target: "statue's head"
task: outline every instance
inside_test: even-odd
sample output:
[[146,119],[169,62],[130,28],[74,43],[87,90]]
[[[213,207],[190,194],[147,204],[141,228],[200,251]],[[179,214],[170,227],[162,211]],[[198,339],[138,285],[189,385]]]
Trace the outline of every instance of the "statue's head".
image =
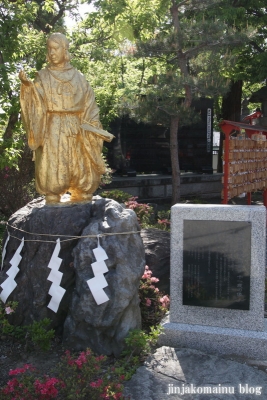
[[52,65],[55,64],[55,65],[59,63],[68,63],[70,60],[70,55],[68,50],[69,48],[69,43],[65,35],[61,33],[52,33],[47,40],[47,59]]

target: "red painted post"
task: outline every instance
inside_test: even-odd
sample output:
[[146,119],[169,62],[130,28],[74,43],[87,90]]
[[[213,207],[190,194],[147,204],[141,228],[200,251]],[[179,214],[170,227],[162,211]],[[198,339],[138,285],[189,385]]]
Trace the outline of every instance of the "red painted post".
[[224,156],[223,163],[224,181],[224,186],[223,191],[224,195],[223,204],[227,204],[228,202],[228,185],[229,167],[229,133],[227,133],[229,132],[225,133],[225,137]]
[[267,190],[264,190],[263,193],[264,206],[267,207]]

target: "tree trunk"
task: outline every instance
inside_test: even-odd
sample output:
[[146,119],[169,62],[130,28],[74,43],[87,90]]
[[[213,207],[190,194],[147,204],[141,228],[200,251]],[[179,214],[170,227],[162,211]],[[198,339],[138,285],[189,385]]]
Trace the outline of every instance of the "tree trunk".
[[13,135],[13,131],[17,122],[18,122],[18,114],[17,112],[13,112],[9,117],[8,123],[5,131],[3,137],[4,140],[9,139],[11,139]]
[[240,121],[241,111],[242,88],[243,83],[242,80],[239,80],[235,82],[232,81],[230,87],[230,91],[223,97],[222,106],[222,118],[228,120],[239,122]]
[[173,205],[179,202],[180,198],[180,171],[178,155],[178,130],[179,118],[176,116],[171,116],[170,131],[170,152],[171,156],[172,176],[172,205]]
[[118,171],[122,171],[125,167],[126,163],[125,159],[125,155],[123,153],[121,139],[121,132],[122,118],[116,118],[111,124],[111,130],[115,137],[112,142],[112,154],[113,156],[112,163],[111,167]]
[[[221,119],[239,122],[240,121],[241,111],[242,90],[243,80],[239,80],[235,82],[233,80],[230,86],[230,91],[223,97],[222,106]],[[219,149],[218,158],[217,172],[223,172],[222,161],[222,150],[224,135],[222,132],[220,135],[220,145]]]

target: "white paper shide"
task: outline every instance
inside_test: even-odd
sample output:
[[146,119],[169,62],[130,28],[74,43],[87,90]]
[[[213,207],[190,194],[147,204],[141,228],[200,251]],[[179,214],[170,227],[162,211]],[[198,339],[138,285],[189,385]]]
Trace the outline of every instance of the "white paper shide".
[[104,273],[109,272],[105,262],[108,258],[108,257],[104,249],[100,246],[99,241],[99,236],[98,239],[98,247],[92,250],[97,261],[91,264],[95,276],[87,281],[87,283],[95,300],[98,305],[102,304],[108,301],[109,299],[104,290],[102,289],[108,286],[108,284],[104,276]]
[[[22,258],[20,254],[24,245],[24,238],[23,238],[20,245],[19,246],[14,255],[10,261],[11,267],[7,272],[8,278],[0,285],[3,289],[0,295],[1,300],[5,303],[7,299],[12,292],[16,288],[17,284],[15,281],[15,278],[19,271],[19,270],[18,266]],[[5,248],[7,243],[6,241]]]
[[49,263],[47,267],[51,269],[51,271],[47,279],[48,280],[52,282],[52,286],[51,284],[48,294],[49,293],[52,297],[47,307],[49,308],[56,313],[58,310],[59,305],[64,295],[66,290],[60,286],[61,281],[62,279],[63,273],[59,271],[60,266],[62,261],[62,259],[58,257],[58,255],[60,251],[60,239],[57,239],[56,247],[55,248]]

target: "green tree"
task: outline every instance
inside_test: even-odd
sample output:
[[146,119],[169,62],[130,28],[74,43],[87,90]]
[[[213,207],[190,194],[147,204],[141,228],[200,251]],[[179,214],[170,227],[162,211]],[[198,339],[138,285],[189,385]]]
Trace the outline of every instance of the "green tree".
[[[247,100],[255,90],[259,89],[259,84],[263,84],[267,76],[267,58],[266,45],[267,31],[266,27],[267,21],[267,13],[266,2],[263,0],[246,0],[238,1],[228,0],[223,2],[221,9],[221,14],[227,21],[228,25],[239,31],[244,30],[248,28],[254,30],[255,34],[242,46],[236,48],[232,48],[236,61],[231,68],[222,70],[222,74],[230,80],[229,91],[223,96],[217,109],[217,116],[227,120],[240,121],[241,109],[242,100]],[[217,171],[222,173],[222,147],[224,136],[221,132],[220,147],[218,161]],[[254,107],[251,105],[251,112]],[[215,11],[211,10],[211,13]]]
[[19,70],[23,67],[31,78],[34,78],[35,71],[41,68],[46,61],[45,46],[47,35],[52,29],[64,30],[62,17],[66,9],[75,10],[76,1],[64,0],[13,1],[3,0],[0,6],[0,94],[0,180],[3,186],[0,192],[0,209],[7,215],[26,203],[29,199],[26,188],[33,178],[34,168],[26,142],[20,118],[19,92],[20,84],[18,77]]
[[[191,107],[192,101],[195,97],[220,95],[227,89],[227,81],[219,73],[222,66],[226,69],[231,67],[233,58],[228,49],[238,45],[244,45],[248,40],[248,32],[242,33],[227,24],[224,19],[220,18],[219,7],[222,2],[214,0],[206,0],[201,2],[192,0],[178,1],[174,0],[159,2],[162,8],[163,3],[167,12],[162,17],[152,39],[137,41],[137,55],[145,60],[154,60],[154,72],[147,85],[143,84],[143,89],[139,98],[139,108],[134,110],[135,114],[144,119],[163,123],[170,128],[170,144],[173,184],[173,195],[172,200],[173,204],[180,200],[180,173],[178,155],[178,143],[177,136],[179,124],[187,124],[195,120]],[[206,11],[217,8],[217,15],[210,18]]]

